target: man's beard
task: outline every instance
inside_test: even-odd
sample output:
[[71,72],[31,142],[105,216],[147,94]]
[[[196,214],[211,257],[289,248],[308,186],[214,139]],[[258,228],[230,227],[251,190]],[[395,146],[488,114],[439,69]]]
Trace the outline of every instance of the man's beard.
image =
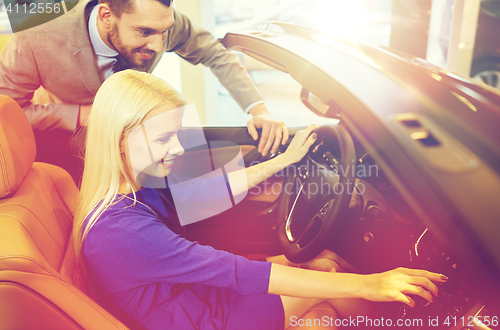
[[107,40],[115,49],[127,61],[130,68],[134,68],[136,69],[143,70],[148,67],[149,64],[154,60],[154,56],[149,60],[135,60],[134,54],[141,50],[141,48],[137,48],[132,50],[128,50],[120,41],[119,32],[117,25],[115,24],[107,35]]

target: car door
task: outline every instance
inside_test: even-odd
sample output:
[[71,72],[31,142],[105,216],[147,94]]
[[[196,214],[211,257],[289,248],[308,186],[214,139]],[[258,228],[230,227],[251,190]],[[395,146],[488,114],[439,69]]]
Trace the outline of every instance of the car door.
[[[187,225],[186,231],[187,238],[220,249],[243,255],[253,254],[272,255],[281,254],[281,248],[278,243],[275,225],[275,213],[278,197],[281,191],[281,184],[283,177],[277,174],[249,190],[242,200],[236,203],[230,208],[210,218]],[[229,127],[203,127],[202,130],[207,144],[186,149],[185,152],[175,164],[172,173],[178,173],[185,169],[187,164],[196,164],[196,167],[190,166],[190,170],[196,172],[195,176],[210,175],[209,173],[241,156],[241,164],[246,167],[268,160],[285,151],[288,144],[282,145],[274,155],[270,153],[264,157],[257,151],[258,140],[256,141],[249,135],[246,127]],[[200,127],[185,127],[179,133],[180,142],[199,134]],[[291,141],[296,131],[304,127],[294,127],[289,129]]]

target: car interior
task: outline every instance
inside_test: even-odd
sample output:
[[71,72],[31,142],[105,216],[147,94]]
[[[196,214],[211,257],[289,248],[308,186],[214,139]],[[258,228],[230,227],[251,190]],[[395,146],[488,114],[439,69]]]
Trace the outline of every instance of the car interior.
[[[290,171],[284,170],[249,191],[242,202],[215,217],[186,226],[186,238],[255,259],[284,253],[290,261],[299,263],[312,259],[324,249],[333,250],[364,275],[400,267],[424,269],[448,275],[449,281],[439,286],[440,294],[432,304],[415,296],[415,309],[399,303],[386,304],[383,314],[386,318],[409,320],[410,329],[498,329],[500,282],[500,242],[497,237],[500,230],[498,194],[500,185],[498,135],[500,95],[465,79],[434,68],[423,62],[368,45],[336,42],[334,46],[312,43],[311,30],[270,23],[261,30],[227,35],[224,43],[292,76],[304,87],[300,97],[309,109],[321,116],[340,119],[339,125],[319,127],[317,147]],[[0,208],[0,323],[10,329],[128,329],[125,325],[98,304],[84,276],[76,273],[71,233],[72,221],[79,190],[65,170],[47,164],[34,163],[36,148],[31,127],[21,108],[10,98],[0,95],[0,165],[2,172]],[[286,150],[287,145],[281,146],[277,153],[261,157],[245,127],[205,127],[206,141],[231,141],[235,146],[219,147],[218,157],[230,159],[241,149],[246,166],[267,160]],[[331,314],[331,306],[321,303],[302,317],[316,319]],[[197,163],[199,150],[187,150],[172,172],[182,171],[182,162]],[[312,102],[311,95],[321,100],[323,109]],[[472,118],[467,124],[457,118],[463,114]],[[380,92],[377,97],[364,91],[377,88]],[[341,65],[355,67],[357,71],[343,71]],[[291,137],[301,128],[290,128]],[[316,329],[312,327],[293,327],[297,329]],[[180,135],[189,133],[189,126]]]
[[[310,191],[312,198],[290,196],[295,202],[291,210],[284,192],[279,197],[277,206],[277,227],[280,242],[288,259],[300,261],[314,256],[323,248],[328,248],[342,256],[362,273],[379,272],[401,266],[428,270],[448,275],[451,280],[439,286],[440,294],[433,304],[418,298],[419,305],[412,309],[401,304],[385,310],[395,319],[422,320],[422,324],[409,324],[416,329],[429,328],[458,329],[498,327],[499,300],[498,241],[495,237],[499,230],[497,196],[500,191],[498,135],[494,133],[493,123],[499,123],[499,95],[497,91],[432,65],[424,60],[371,44],[325,37],[320,31],[284,23],[264,22],[251,31],[227,34],[223,41],[226,47],[240,51],[290,75],[303,86],[300,99],[313,112],[321,116],[340,119],[338,126],[320,139],[323,143],[315,154],[310,152],[304,165],[307,170],[290,175],[283,175],[285,184],[294,181],[305,188],[309,182],[330,181],[332,187],[337,182],[356,182],[350,201],[342,204],[343,193],[337,191],[325,193]],[[321,101],[319,106],[312,102],[312,95]],[[357,171],[345,171],[351,163]]]
[[[49,164],[34,162],[36,150],[35,140],[31,126],[23,111],[15,101],[6,96],[0,96],[0,141],[2,177],[0,206],[1,210],[0,219],[0,295],[0,323],[2,329],[130,329],[97,303],[90,287],[82,274],[76,271],[75,258],[72,237],[72,221],[78,197],[78,188],[69,174],[61,168]],[[305,314],[303,318],[317,319],[322,317],[335,315],[330,304],[324,303],[316,306]],[[248,254],[249,259],[262,257],[263,248],[255,254]],[[311,329],[301,327],[296,329]]]

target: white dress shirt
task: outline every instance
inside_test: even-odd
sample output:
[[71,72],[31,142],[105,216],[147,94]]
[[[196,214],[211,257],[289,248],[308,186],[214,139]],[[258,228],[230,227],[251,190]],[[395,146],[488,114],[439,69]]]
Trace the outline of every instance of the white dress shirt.
[[119,53],[107,46],[101,38],[98,32],[97,26],[98,10],[99,4],[93,8],[89,18],[88,26],[89,34],[92,46],[97,57],[95,60],[98,68],[98,74],[102,81],[106,79],[113,74],[112,68],[114,63],[116,62],[116,57]]

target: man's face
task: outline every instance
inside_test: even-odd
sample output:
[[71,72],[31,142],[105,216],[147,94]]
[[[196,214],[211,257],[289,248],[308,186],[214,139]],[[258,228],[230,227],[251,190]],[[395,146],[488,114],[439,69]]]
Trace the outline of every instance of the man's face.
[[174,22],[173,11],[173,6],[167,7],[160,2],[155,0],[135,0],[133,13],[122,13],[121,17],[113,20],[112,27],[107,36],[109,43],[123,56],[132,64],[137,67],[142,69],[152,62],[154,55],[162,50],[163,46],[163,42],[166,38],[168,29],[172,27]]

